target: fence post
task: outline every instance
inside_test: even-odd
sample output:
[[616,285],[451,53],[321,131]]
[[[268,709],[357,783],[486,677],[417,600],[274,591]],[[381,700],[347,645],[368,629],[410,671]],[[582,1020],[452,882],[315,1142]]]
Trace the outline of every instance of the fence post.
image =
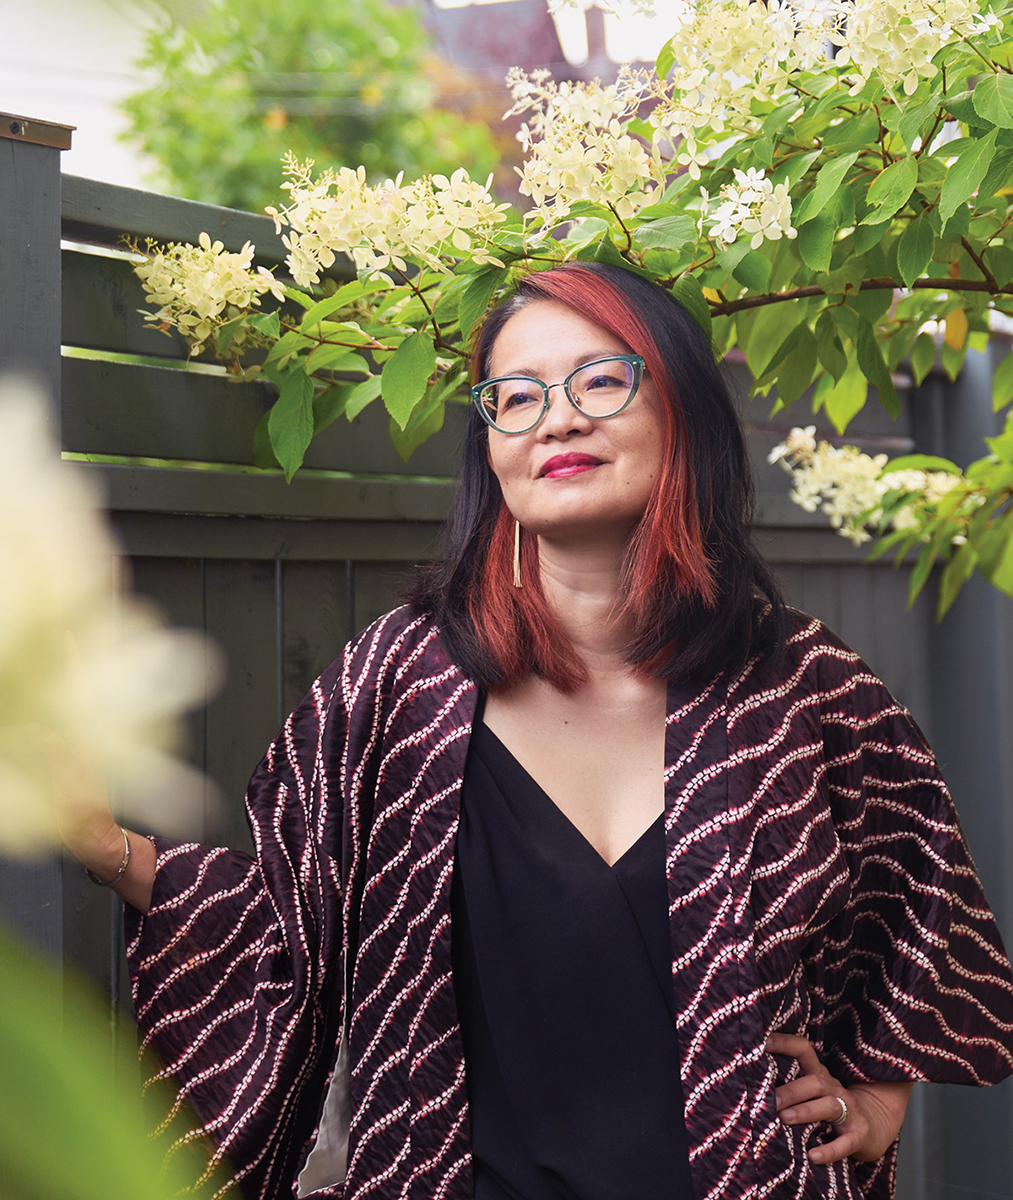
[[[44,388],[50,400],[49,417],[52,433],[60,443],[60,150],[70,148],[71,127],[0,113],[0,374],[13,371],[31,378]],[[56,859],[29,866],[0,860],[0,914],[22,936],[58,959],[63,951],[63,893],[60,860]]]
[[[1013,710],[1013,602],[976,575],[966,585],[943,622],[932,627],[928,647],[931,679],[933,746],[958,807],[964,832],[1008,948],[1013,948],[1013,884],[1008,873],[1013,847],[1013,761],[1008,742]],[[932,1184],[925,1195],[950,1195],[950,1188],[971,1200],[987,1196],[1013,1196],[1013,1144],[1008,1133],[1013,1126],[1013,1080],[1009,1079],[993,1090],[953,1087],[936,1089],[924,1114],[935,1163],[924,1172]],[[959,377],[952,383],[941,375],[931,375],[917,392],[914,409],[917,450],[949,457],[963,467],[988,453],[982,438],[1000,432],[1001,420],[991,407],[994,343],[984,352],[969,350]]]

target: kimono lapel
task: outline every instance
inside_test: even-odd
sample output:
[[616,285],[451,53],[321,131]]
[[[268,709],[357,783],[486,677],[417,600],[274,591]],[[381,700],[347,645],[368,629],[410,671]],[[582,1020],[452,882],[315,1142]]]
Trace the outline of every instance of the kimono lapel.
[[365,1194],[395,1197],[468,1196],[471,1177],[463,1055],[451,980],[450,887],[465,762],[478,689],[448,660],[432,629],[394,683],[378,738],[383,750],[377,777],[375,810],[365,847],[360,929],[366,931],[358,945],[352,991],[351,1058],[354,1065],[351,1082],[353,1116],[346,1200]]
[[727,679],[720,676],[703,686],[690,683],[669,686],[666,733],[666,840],[673,969],[691,1170],[697,1200],[734,1196],[743,1200],[757,1195],[752,1126],[771,1095],[767,1067],[762,1050],[763,1034],[756,1006],[757,985],[750,912],[738,873],[734,808],[728,793]]

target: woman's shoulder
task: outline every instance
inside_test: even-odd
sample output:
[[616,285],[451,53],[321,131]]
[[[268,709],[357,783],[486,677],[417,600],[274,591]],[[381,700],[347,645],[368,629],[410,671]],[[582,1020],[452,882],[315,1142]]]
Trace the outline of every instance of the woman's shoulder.
[[881,683],[858,653],[820,619],[797,608],[784,606],[785,630],[783,649],[758,661],[753,671],[746,669],[744,680],[752,675],[766,687],[777,680],[783,685],[792,684],[817,688],[833,687],[842,681],[860,677],[881,687]]

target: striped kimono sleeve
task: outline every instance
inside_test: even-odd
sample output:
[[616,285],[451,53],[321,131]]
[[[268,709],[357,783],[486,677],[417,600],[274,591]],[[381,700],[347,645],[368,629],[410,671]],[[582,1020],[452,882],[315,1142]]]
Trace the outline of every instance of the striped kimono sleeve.
[[830,805],[851,878],[851,901],[827,928],[822,958],[825,1029],[824,1058],[830,1070],[844,1082],[908,1080],[983,1085],[999,1082],[1013,1071],[1013,978],[996,924],[982,890],[947,789],[931,753],[913,720],[855,655],[839,642],[821,665],[822,721]]
[[157,864],[151,907],[146,917],[126,906],[128,954],[137,1022],[144,1046],[154,1048],[163,1074],[178,1088],[177,1106],[187,1102],[214,1148],[210,1174],[224,1157],[232,1162],[236,1180],[245,1196],[269,1196],[292,1169],[293,1124],[307,1078],[318,1071],[325,1016],[320,998],[326,987],[335,987],[335,937],[340,948],[340,885],[338,865],[341,824],[336,764],[341,762],[347,726],[338,686],[344,659],[335,660],[287,721],[255,772],[247,794],[247,808],[257,855],[156,838]]

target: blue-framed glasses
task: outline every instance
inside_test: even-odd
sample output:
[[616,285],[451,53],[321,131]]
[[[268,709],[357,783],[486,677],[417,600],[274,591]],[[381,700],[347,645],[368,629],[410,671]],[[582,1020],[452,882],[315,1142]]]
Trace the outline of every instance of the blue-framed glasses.
[[[643,378],[644,359],[638,354],[621,354],[599,358],[578,367],[561,384],[570,404],[583,414],[597,419],[615,416],[626,408],[635,396]],[[491,428],[509,435],[525,433],[536,427],[550,410],[550,388],[557,386],[529,376],[513,375],[493,378],[479,383],[471,389],[472,397],[481,415]]]

